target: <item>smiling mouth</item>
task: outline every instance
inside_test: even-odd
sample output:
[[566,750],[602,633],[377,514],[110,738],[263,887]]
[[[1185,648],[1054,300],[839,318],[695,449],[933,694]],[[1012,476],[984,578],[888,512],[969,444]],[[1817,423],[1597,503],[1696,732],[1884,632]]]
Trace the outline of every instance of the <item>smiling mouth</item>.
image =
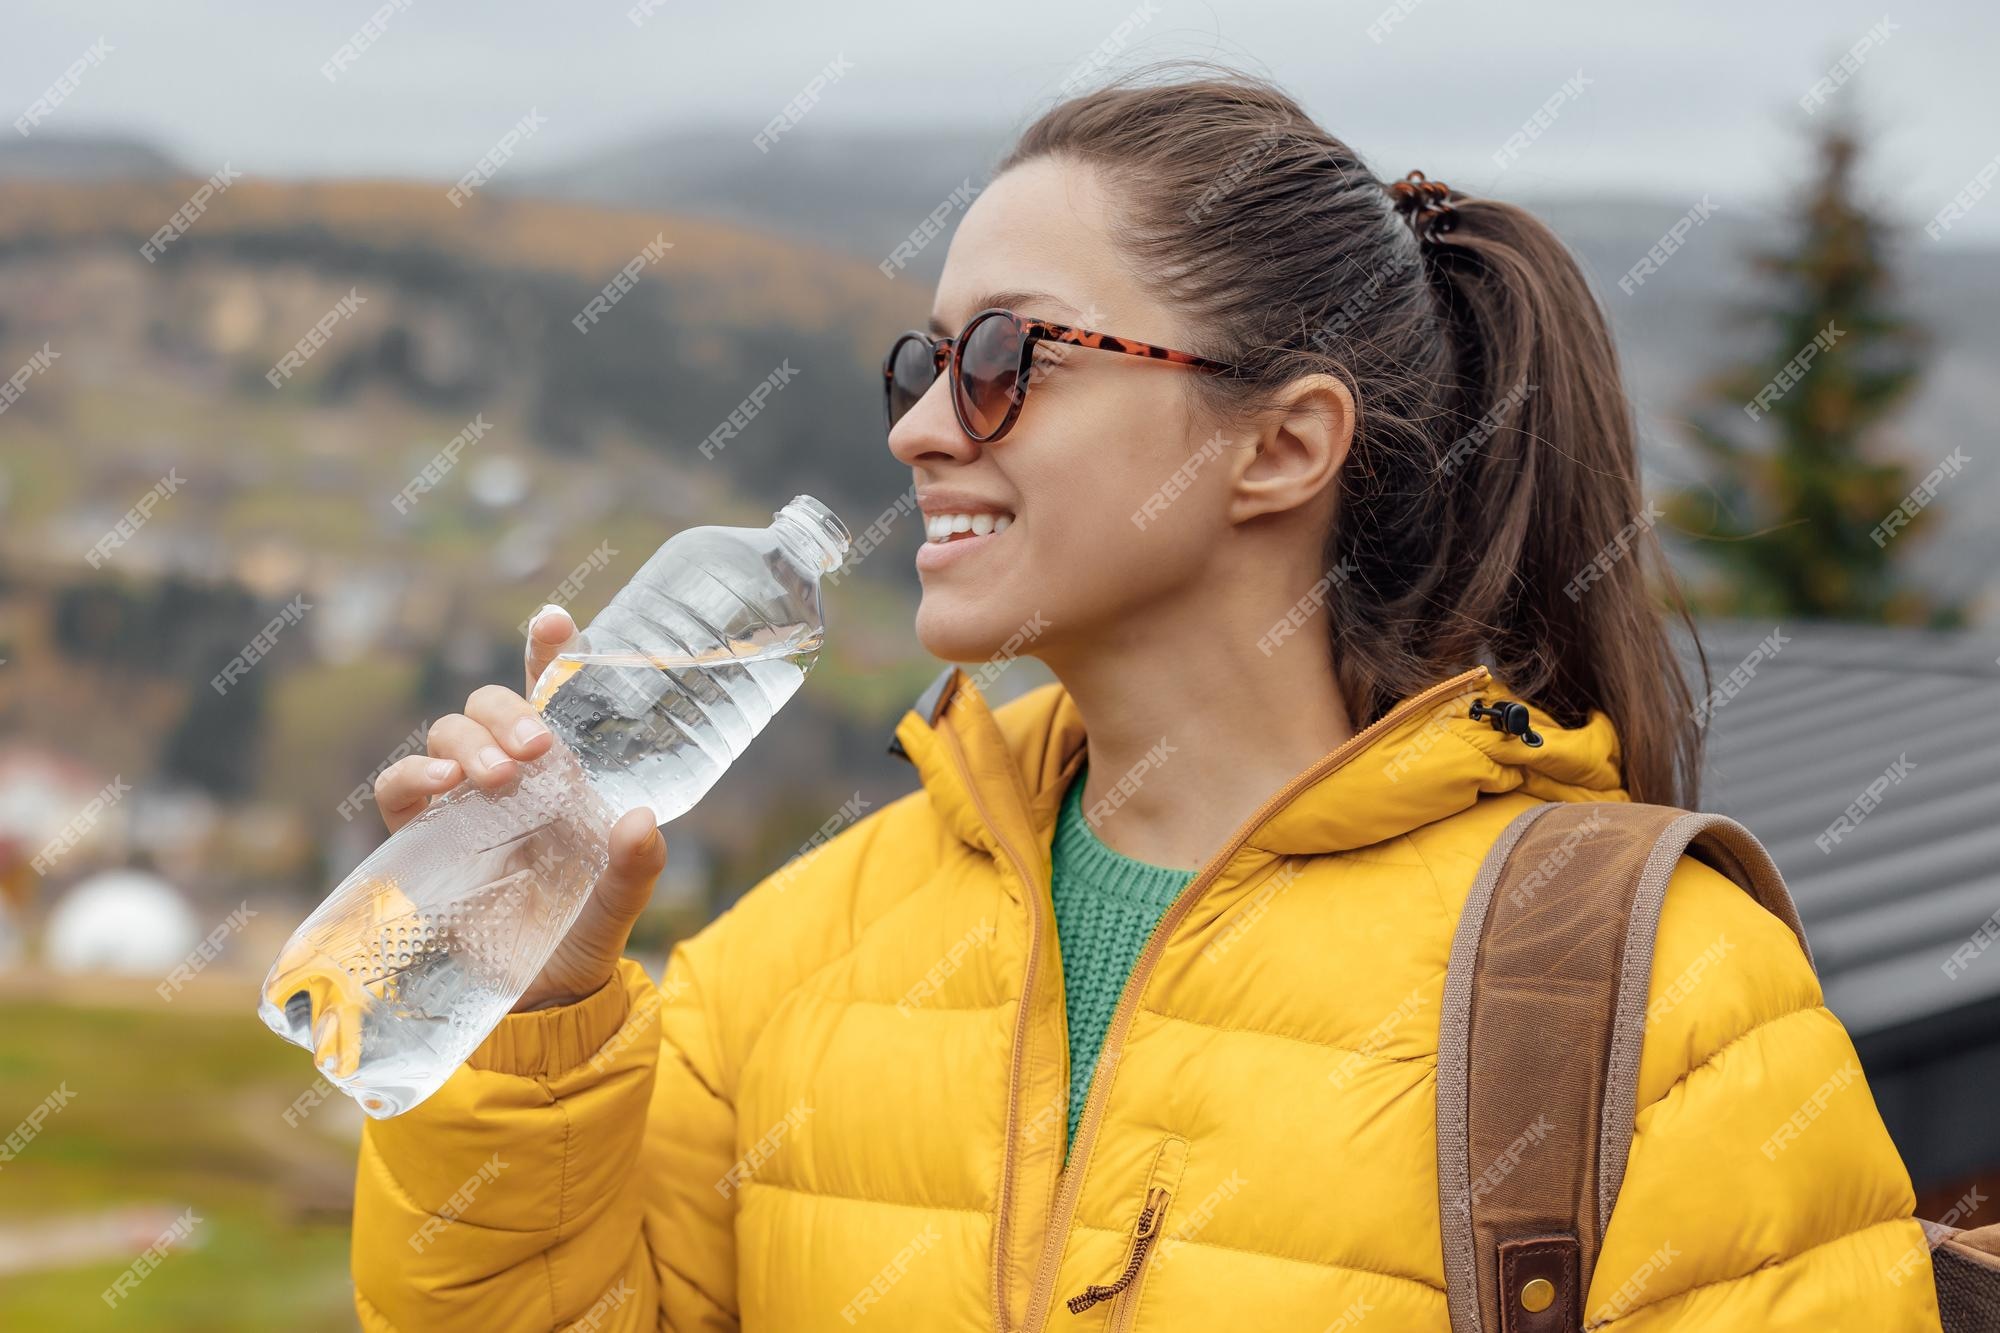
[[1013,514],[976,513],[942,513],[926,516],[926,544],[942,545],[962,537],[984,536],[1005,531],[1013,522]]

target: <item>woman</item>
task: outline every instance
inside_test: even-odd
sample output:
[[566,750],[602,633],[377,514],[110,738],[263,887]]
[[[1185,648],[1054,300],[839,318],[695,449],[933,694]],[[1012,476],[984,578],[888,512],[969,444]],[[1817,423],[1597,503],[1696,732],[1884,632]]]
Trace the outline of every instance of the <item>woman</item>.
[[[918,637],[947,662],[1035,655],[1059,680],[994,711],[955,667],[894,730],[922,786],[831,837],[675,950],[659,986],[619,952],[666,853],[645,811],[617,824],[613,864],[584,916],[521,1004],[441,1092],[406,1116],[367,1125],[355,1212],[357,1301],[368,1329],[953,1329],[1446,1329],[1433,1126],[1439,990],[1453,930],[1478,864],[1504,825],[1536,801],[1694,802],[1700,732],[1647,579],[1660,574],[1638,484],[1633,429],[1605,320],[1555,236],[1520,210],[1410,177],[1387,187],[1277,89],[1228,73],[1158,86],[1132,80],[1061,104],[1029,127],[959,226],[936,294],[930,335],[956,339],[964,375],[929,334],[902,338],[887,359],[891,452],[910,468],[926,522]],[[1735,885],[1690,859],[1670,880],[1653,992],[1707,959],[1701,982],[1658,1009],[1644,1043],[1636,1140],[1585,1308],[1613,1329],[1937,1329],[1930,1280],[1891,1276],[1921,1237],[1909,1178],[1863,1085],[1816,1097],[1855,1057],[1793,936]],[[429,752],[383,774],[379,803],[394,828],[462,777],[497,786],[550,742],[522,697],[494,685],[431,729]],[[1467,716],[1472,699],[1527,701],[1540,747]],[[530,631],[530,681],[574,628],[552,609]],[[1759,1149],[1803,1105],[1815,1119],[1781,1154]],[[1021,338],[1034,339],[1034,374],[1013,376]]]

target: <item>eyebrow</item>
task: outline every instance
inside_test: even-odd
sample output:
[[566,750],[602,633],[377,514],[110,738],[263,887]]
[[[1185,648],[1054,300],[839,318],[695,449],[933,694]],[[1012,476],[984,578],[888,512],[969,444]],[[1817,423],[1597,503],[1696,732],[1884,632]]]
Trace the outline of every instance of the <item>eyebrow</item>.
[[[971,306],[972,312],[994,307],[1012,308],[1035,302],[1053,304],[1075,314],[1082,313],[1070,303],[1048,292],[1028,289],[992,291],[978,298]],[[960,326],[948,326],[934,312],[929,319],[927,331],[939,337],[956,332]]]

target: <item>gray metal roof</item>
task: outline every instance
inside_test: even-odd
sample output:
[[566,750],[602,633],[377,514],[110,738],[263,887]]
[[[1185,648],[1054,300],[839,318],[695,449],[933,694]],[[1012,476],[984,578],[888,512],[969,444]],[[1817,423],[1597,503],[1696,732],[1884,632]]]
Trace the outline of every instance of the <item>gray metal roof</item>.
[[[1947,974],[1945,963],[2000,911],[2000,640],[1985,636],[1846,625],[1710,623],[1701,632],[1717,685],[1776,628],[1786,640],[1711,717],[1702,805],[1738,818],[1767,846],[1787,879],[1811,942],[1829,1005],[1857,1039],[2000,998],[2000,939]],[[1829,830],[1898,760],[1907,760],[1906,775],[1888,782],[1877,804],[1836,837]]]

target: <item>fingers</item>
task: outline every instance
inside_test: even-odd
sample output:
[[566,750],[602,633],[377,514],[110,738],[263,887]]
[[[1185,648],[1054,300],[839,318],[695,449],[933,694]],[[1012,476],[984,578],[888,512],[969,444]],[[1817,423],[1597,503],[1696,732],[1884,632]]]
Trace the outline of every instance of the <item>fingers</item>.
[[639,807],[625,813],[614,825],[611,832],[609,862],[594,892],[607,911],[627,924],[637,917],[650,898],[656,881],[666,862],[666,843],[649,808]]
[[375,781],[377,806],[392,833],[420,813],[434,796],[444,793],[467,778],[484,791],[505,787],[518,778],[518,761],[536,758],[550,749],[554,739],[533,708],[521,696],[499,685],[478,688],[468,699],[465,713],[445,715],[429,728],[426,739],[428,755],[410,755],[385,769]]
[[566,610],[553,604],[545,604],[531,621],[526,641],[525,656],[526,689],[531,695],[542,673],[558,655],[562,646],[577,633],[576,626]]
[[[468,698],[464,716],[488,733],[488,739],[480,742],[482,749],[475,757],[476,764],[482,755],[491,766],[499,764],[499,758],[485,753],[486,748],[496,744],[506,757],[522,760],[537,758],[553,745],[553,737],[535,709],[520,695],[499,685],[487,685],[475,690]],[[475,782],[480,775],[473,769]]]
[[[490,791],[507,787],[519,777],[516,757],[507,747],[517,744],[466,714],[451,714],[438,719],[429,729],[426,743],[431,756],[456,762],[465,777],[481,789]],[[547,749],[545,743],[537,749]]]
[[451,789],[465,776],[461,765],[456,760],[425,755],[409,755],[384,769],[377,777],[373,788],[378,808],[391,834],[422,812],[432,797]]

